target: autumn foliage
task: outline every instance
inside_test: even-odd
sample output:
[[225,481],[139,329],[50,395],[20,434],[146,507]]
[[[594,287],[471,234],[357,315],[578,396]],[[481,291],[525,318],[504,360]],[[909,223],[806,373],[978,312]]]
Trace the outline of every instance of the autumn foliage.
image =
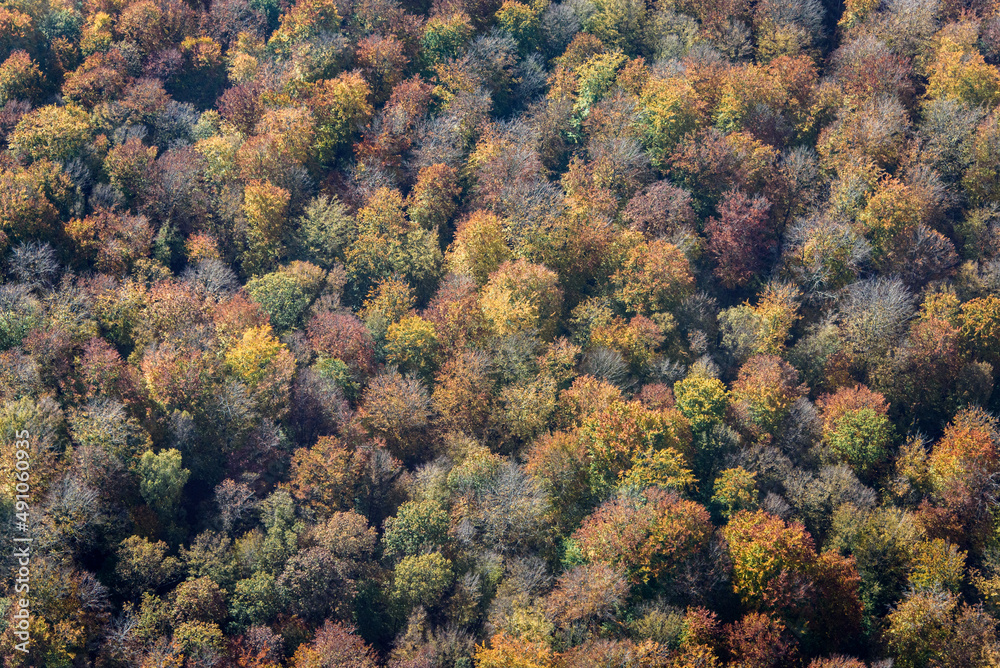
[[[0,533],[31,538],[30,566],[0,550],[0,668],[888,668],[984,668],[1000,664],[1000,208],[1000,11],[994,2],[946,0],[248,0],[2,0],[0,8]],[[28,601],[30,644],[21,645],[22,596]],[[30,568],[30,593],[17,588],[20,567]]]

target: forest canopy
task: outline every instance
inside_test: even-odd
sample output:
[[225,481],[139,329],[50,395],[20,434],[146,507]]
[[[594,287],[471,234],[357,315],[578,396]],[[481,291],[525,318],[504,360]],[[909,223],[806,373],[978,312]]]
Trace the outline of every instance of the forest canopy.
[[[1000,391],[994,391],[1000,360],[1000,8],[972,0],[0,0],[0,666],[62,668],[970,668],[1000,665]],[[14,538],[30,538],[30,590],[15,588],[21,567]]]

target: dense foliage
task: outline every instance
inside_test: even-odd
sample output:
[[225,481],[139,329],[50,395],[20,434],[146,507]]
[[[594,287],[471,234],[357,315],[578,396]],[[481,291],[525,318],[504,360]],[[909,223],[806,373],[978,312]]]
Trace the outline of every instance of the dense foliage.
[[[0,561],[0,665],[20,667],[765,668],[972,668],[1000,664],[1000,391],[994,392],[1000,362],[1000,14],[994,4],[970,0],[156,0],[0,0]],[[14,538],[16,443],[27,430],[30,456],[30,647],[17,650]]]

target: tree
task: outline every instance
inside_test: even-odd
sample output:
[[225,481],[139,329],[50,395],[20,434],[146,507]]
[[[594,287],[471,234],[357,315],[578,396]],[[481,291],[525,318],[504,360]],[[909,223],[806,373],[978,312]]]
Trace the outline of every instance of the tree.
[[207,622],[225,617],[226,611],[224,593],[212,579],[207,576],[188,580],[178,586],[173,592],[174,600],[174,616],[180,623],[196,621]]
[[[377,342],[385,344],[389,328],[400,323],[404,318],[414,317],[413,310],[415,303],[415,297],[413,289],[403,280],[398,275],[379,282],[368,295],[359,314],[373,337]],[[429,322],[417,329],[425,330],[433,325]]]
[[100,397],[92,400],[72,414],[69,421],[69,433],[77,447],[100,449],[113,462],[113,466],[131,472],[141,470],[142,457],[151,451],[152,441],[148,432],[141,427],[140,421],[129,415],[125,405],[107,397]]
[[222,631],[217,624],[201,622],[186,622],[177,625],[173,633],[169,651],[175,656],[184,657],[186,662],[196,665],[211,665],[221,660],[225,647],[225,641]]
[[[585,117],[589,114],[592,107],[611,91],[616,82],[618,71],[628,60],[627,56],[620,50],[606,51],[602,48],[586,57],[581,57],[581,62],[573,68],[577,85],[577,95],[574,111],[581,117]],[[580,55],[584,56],[582,48]]]
[[352,511],[334,512],[327,520],[313,527],[309,535],[320,546],[328,550],[337,558],[351,563],[351,568],[361,571],[367,570],[366,561],[373,556],[378,539],[375,530],[369,526],[366,518],[358,512]]
[[[416,76],[398,84],[394,87],[387,103],[367,127],[360,142],[354,146],[359,162],[386,170],[393,175],[402,175],[403,161],[416,145],[416,127],[425,119],[431,100],[431,86]],[[413,45],[412,38],[408,37],[408,51]]]
[[313,199],[306,207],[298,229],[298,243],[307,259],[328,270],[332,268],[336,261],[343,261],[346,249],[354,242],[357,232],[356,222],[338,198],[321,195]]
[[678,409],[690,423],[692,431],[698,433],[705,432],[715,424],[722,423],[729,400],[729,396],[724,384],[718,379],[703,375],[692,375],[687,378],[676,382],[673,389]]
[[726,629],[726,637],[730,652],[737,665],[749,668],[769,668],[783,665],[793,659],[797,653],[795,645],[782,621],[758,612],[753,612],[736,621]]
[[422,555],[404,557],[396,566],[393,573],[392,597],[407,610],[419,605],[431,608],[437,603],[452,584],[454,577],[451,562],[439,552],[432,552]]
[[130,203],[142,201],[151,180],[153,164],[157,153],[156,147],[145,147],[139,138],[131,138],[121,145],[109,150],[104,166],[109,178],[109,183],[124,195],[126,201]]
[[169,18],[162,9],[149,0],[140,0],[129,7],[121,18],[119,28],[123,38],[134,44],[144,53],[150,53],[162,47],[169,38],[169,28],[165,23]]
[[284,609],[312,623],[316,623],[327,617],[343,618],[347,616],[355,593],[354,581],[344,563],[323,547],[312,547],[297,551],[288,560],[275,582],[275,588]]
[[[780,145],[791,135],[809,130],[811,122],[808,111],[809,99],[816,84],[817,72],[812,59],[804,55],[780,55],[765,65],[750,64],[732,69],[724,79],[714,117],[716,125],[722,131],[749,130],[768,143]],[[770,46],[765,42],[758,45],[758,50],[767,50]],[[765,15],[766,9],[762,6],[757,12]]]
[[271,267],[282,254],[281,242],[285,234],[287,208],[289,203],[290,193],[284,189],[267,182],[254,180],[247,184],[244,191],[244,204],[243,209],[247,222],[247,250],[243,257],[244,271],[249,274],[254,274]]
[[705,228],[709,237],[708,250],[716,265],[714,272],[725,287],[732,288],[743,286],[762,271],[775,245],[769,218],[770,203],[764,198],[759,196],[752,198],[741,191],[731,191],[723,195],[718,207],[719,218],[710,218]]
[[588,453],[591,487],[599,494],[604,494],[625,480],[630,468],[641,463],[647,463],[659,457],[674,461],[681,467],[674,470],[675,482],[681,487],[691,482],[691,475],[685,466],[685,455],[691,455],[691,431],[687,420],[675,409],[652,411],[635,402],[613,401],[605,411],[597,412],[584,420],[580,429],[580,436]]
[[641,36],[640,30],[645,21],[645,4],[628,0],[602,0],[594,4],[595,11],[583,23],[583,29],[595,36],[610,47],[625,50],[632,52],[640,42]]
[[31,297],[25,290],[8,290],[6,295],[7,299],[0,324],[2,347],[7,350],[20,345],[31,330],[41,322],[41,308],[39,302]]
[[22,99],[32,101],[38,98],[45,83],[43,75],[37,64],[25,50],[12,51],[9,56],[0,66],[0,106],[5,105],[9,100]]
[[692,291],[694,282],[687,259],[676,246],[658,239],[648,242],[626,236],[623,240],[623,258],[620,268],[610,277],[615,290],[615,299],[621,303],[627,311],[647,315],[664,311],[674,306]]
[[95,337],[84,345],[82,355],[76,360],[84,387],[84,394],[95,399],[101,396],[107,396],[121,401],[127,405],[138,405],[140,401],[139,379],[135,368],[126,364],[119,353],[103,339]]
[[[903,100],[912,100],[914,85],[913,80],[914,76],[913,67],[904,56],[894,52],[883,42],[873,35],[866,35],[847,41],[834,54],[835,75],[845,91],[858,97],[867,100],[876,98],[882,95],[896,95]],[[861,9],[861,3],[853,3],[856,9]]]
[[476,668],[550,668],[554,665],[552,648],[544,643],[513,637],[504,632],[496,633],[490,640],[488,648],[485,644],[478,647],[475,654]]
[[800,221],[789,229],[787,236],[793,244],[786,252],[785,263],[796,282],[812,297],[830,294],[856,280],[863,266],[870,258],[871,248],[867,241],[849,223],[830,219],[825,216],[813,216]]
[[620,352],[634,374],[641,377],[655,359],[657,351],[665,341],[664,328],[652,320],[642,315],[637,315],[627,321],[619,317],[613,318],[610,322],[592,327],[590,335],[590,346],[602,348]]
[[309,643],[302,644],[291,659],[293,668],[375,668],[376,663],[373,651],[360,637],[356,635],[353,628],[327,620]]
[[560,526],[575,526],[586,512],[591,496],[589,462],[585,443],[573,432],[556,432],[543,435],[534,441],[527,454],[526,472],[540,481],[554,510],[554,520]]
[[940,591],[936,592],[913,592],[888,615],[887,635],[889,648],[896,662],[904,668],[921,668],[935,664],[947,666],[987,666],[991,660],[991,654],[996,651],[995,620],[980,609],[960,604],[952,593]]
[[465,524],[473,529],[472,539],[477,546],[503,554],[523,556],[550,544],[551,536],[549,525],[550,510],[543,488],[515,462],[508,462],[481,447],[474,450],[461,465],[454,468],[449,474],[447,480],[448,488],[461,499],[460,514],[453,520],[457,525]]
[[365,390],[359,407],[358,416],[364,425],[374,434],[385,439],[390,449],[401,458],[410,459],[427,454],[424,435],[429,424],[431,402],[429,394],[423,384],[415,378],[405,377],[393,368],[375,377]]
[[666,581],[683,567],[684,563],[707,545],[711,535],[711,525],[707,511],[697,503],[682,499],[674,494],[654,487],[636,494],[625,493],[607,501],[588,517],[572,537],[575,548],[583,559],[595,563],[606,563],[625,572],[630,582],[637,583],[659,578]]
[[279,52],[286,52],[297,43],[308,39],[325,31],[335,31],[340,27],[342,19],[335,4],[321,0],[299,0],[286,12],[281,15],[279,28],[271,35],[269,46]]
[[957,594],[964,580],[965,572],[966,553],[943,539],[938,538],[918,544],[914,554],[913,567],[909,577],[911,588],[920,591],[937,591],[946,590]]
[[979,358],[997,367],[1000,367],[1000,356],[996,351],[996,346],[992,344],[1000,334],[1000,298],[992,295],[974,299],[962,304],[959,319],[959,333],[960,339],[967,350]]
[[101,208],[92,215],[82,219],[75,219],[66,224],[65,231],[67,236],[74,241],[80,253],[80,258],[92,258],[95,266],[99,271],[119,276],[126,274],[137,260],[147,257],[150,251],[153,239],[153,231],[146,217],[115,213]]
[[431,500],[409,501],[400,506],[395,516],[386,519],[382,541],[385,554],[390,557],[401,556],[413,556],[419,554],[428,547],[443,546],[446,542],[449,523],[448,515],[438,502]]
[[322,287],[325,277],[323,273],[318,267],[302,262],[295,262],[281,270],[252,278],[245,284],[246,293],[270,316],[272,326],[279,332],[284,332],[300,324],[307,309]]
[[911,188],[895,179],[885,179],[877,188],[858,217],[858,229],[871,243],[873,261],[878,263],[885,261],[886,257],[906,236],[915,230],[922,217],[919,201]]
[[998,433],[995,419],[980,408],[966,408],[957,413],[932,451],[928,460],[929,481],[943,514],[934,521],[936,513],[932,512],[928,518],[934,529],[952,537],[961,545],[970,545],[977,548],[985,537],[986,525],[993,504],[990,500],[994,483],[992,479],[1000,465],[1000,452],[998,448]]
[[757,355],[750,358],[740,369],[731,390],[732,405],[753,434],[764,435],[777,433],[783,420],[788,416],[794,402],[808,392],[808,388],[798,383],[798,372],[782,359],[773,355]]
[[947,418],[949,403],[948,397],[962,372],[964,359],[961,348],[958,328],[947,319],[928,313],[926,305],[920,319],[912,322],[906,340],[876,372],[879,386],[910,420],[922,425],[939,424]]
[[859,590],[860,598],[868,615],[884,615],[888,608],[902,596],[908,583],[908,578],[912,565],[912,557],[917,544],[926,537],[924,529],[917,522],[914,513],[890,507],[870,509],[863,511],[854,503],[845,503],[834,514],[829,545],[844,552],[849,552],[854,559],[861,579]]
[[226,351],[225,358],[227,369],[236,377],[245,383],[262,414],[274,417],[281,417],[287,410],[287,406],[295,364],[291,355],[272,333],[269,325],[258,328],[251,328],[245,331],[241,339]]
[[741,467],[722,470],[714,483],[714,494],[712,498],[712,503],[719,508],[724,518],[730,519],[739,512],[744,510],[749,511],[757,510],[759,506],[759,492],[757,488],[757,475]]
[[359,377],[369,374],[374,370],[374,344],[370,332],[357,317],[349,313],[341,312],[322,311],[312,316],[307,325],[306,329],[311,346],[318,354],[342,360],[355,375]]
[[421,168],[417,176],[417,181],[407,199],[407,214],[414,223],[426,229],[441,229],[450,219],[456,208],[455,200],[461,192],[457,170],[453,167],[439,163]]
[[596,624],[613,617],[616,608],[623,603],[629,591],[629,585],[621,574],[604,563],[577,565],[559,577],[553,590],[547,597],[546,605],[548,614],[556,623],[566,626],[577,623],[585,623]]
[[[762,190],[772,179],[772,172],[778,156],[776,150],[744,132],[738,132],[724,135],[714,127],[687,134],[671,153],[668,163],[671,180],[692,192],[695,211],[702,216],[709,215],[723,197],[752,207],[753,202],[747,202],[747,197],[737,198],[734,193],[725,194],[733,189],[751,193]],[[709,87],[716,82],[710,80],[705,82]]]
[[795,600],[796,591],[804,581],[809,582],[817,557],[813,540],[802,524],[788,523],[763,511],[742,511],[734,516],[723,530],[729,556],[732,561],[734,590],[747,607],[757,610],[778,610],[790,605],[802,605],[802,601]]
[[517,41],[522,53],[530,53],[536,46],[540,36],[540,18],[538,9],[515,0],[506,0],[496,14],[497,22],[500,28],[506,32]]
[[783,352],[792,328],[798,319],[799,291],[791,284],[772,284],[767,285],[760,295],[756,307],[746,303],[723,311],[719,317],[723,345],[731,350],[738,359],[744,360],[753,355],[778,355]]
[[248,626],[267,623],[279,612],[275,576],[265,572],[258,572],[245,579],[237,581],[229,604],[229,614],[235,619],[238,624]]
[[183,488],[190,475],[190,471],[181,467],[181,453],[175,449],[168,449],[155,454],[151,451],[145,451],[139,462],[140,491],[144,499],[167,521],[173,521],[181,498]]
[[[373,109],[368,101],[372,91],[359,72],[343,72],[334,79],[327,79],[316,84],[309,102],[310,108],[317,121],[317,141],[316,148],[320,162],[328,163],[336,159],[373,115]],[[304,6],[315,0],[300,0],[299,4]]]
[[457,12],[449,16],[444,14],[430,18],[424,26],[421,38],[421,50],[424,61],[430,66],[443,62],[458,55],[459,51],[470,39],[474,32],[468,15],[463,12]]
[[492,273],[481,294],[480,303],[484,318],[495,334],[502,336],[535,330],[542,339],[552,338],[562,307],[562,291],[558,285],[558,276],[552,271],[541,265],[532,264],[524,260],[506,261]]
[[685,134],[695,130],[704,122],[705,103],[700,99],[689,81],[682,78],[669,78],[651,77],[643,87],[640,96],[641,129],[654,166],[662,168],[666,167],[669,155]]
[[419,316],[408,316],[389,326],[386,337],[385,353],[387,362],[423,378],[430,378],[437,366],[438,350],[439,346],[434,325]]
[[81,65],[73,71],[66,74],[62,89],[64,96],[71,101],[89,109],[102,102],[108,101],[121,95],[129,83],[128,78],[127,64],[120,50],[107,50],[110,44],[112,19],[107,13],[97,12],[92,16],[94,33],[92,35],[95,41],[106,42],[100,52],[88,54]]
[[394,35],[383,36],[370,35],[358,41],[355,58],[364,73],[371,91],[372,100],[377,103],[387,100],[393,87],[404,79],[409,61],[405,51],[405,45]]
[[[91,573],[58,563],[54,559],[37,558],[31,560],[36,585],[32,590],[32,612],[28,630],[32,639],[28,646],[21,645],[22,641],[14,635],[15,627],[11,624],[0,638],[0,652],[23,665],[71,665],[75,657],[81,655],[97,642],[102,628],[106,628],[110,620],[107,610],[110,605],[107,591]],[[14,607],[10,606],[9,619],[14,620]]]
[[823,395],[816,401],[822,415],[824,440],[838,455],[846,460],[861,477],[870,475],[887,457],[894,437],[892,425],[888,417],[888,406],[883,395],[873,392],[864,386],[860,385],[851,388],[842,388],[832,395]]
[[455,233],[455,239],[450,249],[447,258],[449,265],[456,271],[467,273],[472,276],[478,285],[485,285],[491,275],[506,261],[512,258],[512,252],[508,246],[504,222],[494,214],[484,211],[475,211],[466,218],[460,221]]
[[178,573],[181,566],[175,557],[167,556],[167,545],[162,541],[152,542],[138,536],[129,536],[118,546],[115,573],[125,594],[137,599],[145,592],[154,591],[171,581]]
[[249,668],[270,668],[280,664],[283,654],[284,639],[267,626],[257,625],[251,627],[244,633],[236,637],[232,643],[233,653],[237,666]]
[[859,166],[869,165],[880,170],[891,170],[901,159],[910,127],[910,121],[906,110],[895,96],[882,96],[863,102],[857,102],[840,107],[835,122],[824,128],[817,141],[816,148],[825,165],[836,170],[843,176]]
[[403,276],[421,295],[430,291],[431,282],[437,278],[442,259],[436,233],[416,225],[406,218],[401,194],[396,189],[380,188],[368,200],[357,215],[358,237],[345,253],[345,264],[356,302],[368,294],[373,286],[395,274]]
[[26,241],[56,234],[59,218],[69,200],[71,181],[62,169],[56,164],[47,160],[41,160],[33,163],[25,169],[9,169],[0,171],[0,230],[8,239]]
[[670,236],[680,231],[694,227],[696,220],[695,213],[692,207],[690,192],[676,186],[665,180],[657,181],[643,189],[629,200],[623,212],[623,219],[629,221],[631,228],[639,231],[648,237]]
[[40,108],[26,115],[20,120],[8,139],[8,146],[13,153],[28,160],[49,160],[61,162],[77,157],[91,138],[91,128],[89,115],[79,107],[72,104],[63,107],[49,106]]
[[297,448],[292,458],[290,478],[291,491],[295,498],[325,517],[335,511],[353,508],[364,462],[362,454],[348,448],[333,436],[322,436],[312,448]]
[[946,27],[940,36],[936,57],[931,66],[928,79],[928,96],[940,99],[957,98],[971,105],[983,105],[992,108],[1000,99],[1000,74],[995,66],[986,63],[983,57],[972,44],[963,44],[953,35],[948,35]]
[[884,357],[890,348],[905,334],[907,323],[914,314],[913,298],[909,290],[898,279],[878,278],[860,281],[851,285],[842,293],[840,311],[840,335],[844,340],[848,352],[854,365],[863,369]]

